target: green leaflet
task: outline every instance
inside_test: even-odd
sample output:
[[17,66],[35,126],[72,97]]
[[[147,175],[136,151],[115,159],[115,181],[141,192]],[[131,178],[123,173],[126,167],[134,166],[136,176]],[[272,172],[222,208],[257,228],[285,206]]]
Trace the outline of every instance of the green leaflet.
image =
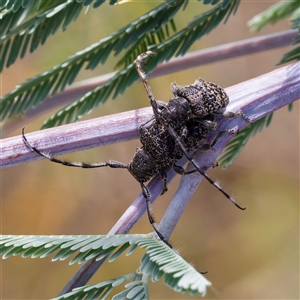
[[22,257],[43,258],[51,254],[54,254],[52,261],[68,259],[72,254],[77,253],[77,259],[71,261],[85,262],[89,259],[98,258],[100,253],[102,258],[112,254],[111,258],[109,262],[115,261],[130,245],[133,246],[127,253],[127,255],[132,254],[137,247],[145,248],[146,252],[141,260],[141,265],[139,269],[132,273],[128,274],[99,283],[74,289],[73,291],[54,299],[80,299],[88,297],[84,299],[106,299],[115,287],[129,280],[133,280],[125,285],[125,290],[115,295],[113,299],[121,299],[126,296],[130,299],[143,299],[148,298],[148,285],[149,279],[156,281],[164,277],[165,284],[175,291],[179,291],[185,293],[205,295],[207,287],[212,285],[207,279],[182,258],[179,255],[176,251],[170,248],[159,239],[154,238],[153,234],[144,235],[140,234],[131,235],[127,234],[126,235],[96,236],[1,236],[0,245],[0,251],[4,259],[9,257],[23,254]]

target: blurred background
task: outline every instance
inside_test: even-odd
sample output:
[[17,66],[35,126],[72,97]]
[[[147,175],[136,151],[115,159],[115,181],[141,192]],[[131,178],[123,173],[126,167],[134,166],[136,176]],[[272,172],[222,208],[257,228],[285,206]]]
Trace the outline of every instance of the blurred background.
[[[200,271],[210,271],[206,276],[213,284],[205,299],[299,299],[299,104],[295,103],[292,113],[286,107],[275,113],[271,126],[249,142],[240,156],[227,171],[217,168],[208,172],[210,176],[222,183],[222,187],[236,198],[239,204],[248,208],[244,211],[238,210],[209,184],[203,181],[173,233],[171,240],[176,249]],[[139,183],[125,170],[101,169],[87,170],[68,168],[44,160],[1,170],[1,234],[54,235],[75,235],[106,234],[140,192]],[[26,79],[51,68],[65,60],[68,56],[109,35],[144,13],[158,5],[156,1],[145,1],[116,6],[104,5],[99,9],[80,15],[79,20],[71,25],[65,33],[58,33],[42,47],[4,72],[2,78],[2,94],[6,94]],[[78,265],[69,266],[67,261],[51,263],[49,259],[24,259],[16,257],[1,261],[2,299],[45,299],[55,297],[78,269]],[[156,99],[167,101],[171,96],[170,83],[175,81],[182,85],[190,84],[198,77],[217,83],[224,88],[275,70],[275,64],[290,47],[286,47],[195,68],[149,80]],[[246,23],[255,15],[273,5],[274,1],[242,1],[236,15],[230,18],[226,25],[222,25],[193,45],[192,51],[257,36],[289,29],[288,21],[266,28],[258,34],[250,33]],[[135,84],[121,96],[98,107],[89,118],[150,106],[142,84]],[[128,142],[68,155],[69,160],[92,162],[113,159],[126,163],[131,160],[139,140]],[[127,257],[122,257],[113,264],[106,263],[89,283],[95,283],[133,271],[138,266],[141,253]],[[191,299],[189,295],[178,294],[169,289],[161,281],[150,285],[150,299]],[[181,179],[177,177],[169,186],[169,191],[157,200],[153,208],[157,220],[161,219]],[[175,20],[179,31],[195,15],[206,9],[198,2],[191,1],[186,10],[179,13]],[[112,72],[116,59],[112,57],[107,63],[92,72],[86,71],[80,73],[78,81]],[[153,231],[145,215],[135,226],[131,233],[146,233]],[[26,125],[26,132],[38,130],[44,120],[55,111],[50,111]],[[10,135],[20,135],[21,127]]]

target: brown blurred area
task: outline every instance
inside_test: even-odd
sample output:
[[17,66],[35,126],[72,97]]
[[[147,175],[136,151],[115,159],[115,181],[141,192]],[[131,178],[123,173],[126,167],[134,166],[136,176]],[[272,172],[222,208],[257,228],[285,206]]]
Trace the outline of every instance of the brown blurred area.
[[[206,276],[213,284],[205,299],[299,299],[299,103],[295,103],[292,113],[286,107],[275,113],[270,127],[250,140],[243,152],[226,172],[219,168],[209,171],[210,176],[221,183],[223,188],[233,195],[240,205],[248,207],[245,211],[240,211],[207,183],[203,182],[191,201],[173,234],[171,240],[185,258],[201,271],[210,271]],[[52,235],[73,235],[106,234],[125,210],[140,192],[139,184],[124,170],[103,169],[87,170],[64,167],[42,160],[1,171],[1,234]],[[84,15],[64,33],[60,33],[49,39],[47,44],[3,72],[1,93],[5,94],[27,78],[42,72],[65,60],[70,55],[107,36],[157,5],[157,2],[147,1],[117,6],[104,5],[99,9],[90,11]],[[24,259],[16,257],[1,261],[1,299],[45,299],[55,297],[78,269],[78,265],[69,266],[67,261],[51,263],[49,259]],[[172,96],[168,85],[174,81],[183,85],[192,83],[198,77],[215,82],[224,87],[230,86],[274,70],[275,64],[290,47],[286,47],[195,68],[150,80],[151,87],[156,98],[166,101]],[[193,45],[191,50],[198,50],[225,43],[289,29],[288,20],[262,30],[259,34],[250,33],[246,23],[255,15],[276,2],[270,1],[242,1],[237,14],[229,19],[227,25],[222,25]],[[68,155],[69,160],[90,162],[114,159],[125,163],[130,162],[139,140],[128,142]],[[88,118],[149,106],[148,99],[141,84],[135,84],[121,96],[98,107]],[[95,283],[134,271],[139,264],[140,253],[127,258],[123,257],[111,264],[107,263],[88,283]],[[192,299],[189,295],[177,294],[158,282],[150,285],[150,299]],[[158,199],[153,208],[157,220],[160,220],[181,178],[176,178],[170,185],[168,193]],[[186,10],[177,15],[176,22],[179,30],[193,16],[201,12],[203,6],[198,2],[191,1]],[[112,72],[116,58],[110,58],[105,66],[98,66],[93,72],[85,71],[79,75],[78,80]],[[146,233],[152,230],[145,215],[136,225],[131,233]],[[54,111],[39,117],[31,124],[25,124],[27,132],[37,130]],[[21,134],[21,128],[12,134]]]

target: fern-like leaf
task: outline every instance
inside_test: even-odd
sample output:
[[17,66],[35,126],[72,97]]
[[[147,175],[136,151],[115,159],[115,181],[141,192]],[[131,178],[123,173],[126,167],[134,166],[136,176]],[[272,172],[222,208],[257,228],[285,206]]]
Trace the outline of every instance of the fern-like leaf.
[[0,45],[2,49],[10,49],[5,52],[1,52],[1,60],[0,73],[5,65],[7,68],[15,62],[18,57],[23,58],[28,51],[33,52],[41,45],[45,44],[49,37],[55,34],[60,27],[63,32],[68,28],[70,24],[78,18],[84,7],[94,2],[93,8],[97,8],[106,1],[96,1],[92,0],[88,1],[64,1],[66,0],[50,1],[33,0],[27,1],[8,1],[1,8],[2,21],[1,26],[1,36]]
[[206,12],[195,17],[193,21],[188,24],[187,27],[182,30],[169,39],[164,42],[149,48],[152,51],[161,53],[161,58],[160,62],[165,60],[169,60],[173,55],[177,56],[184,55],[195,41],[199,39],[204,35],[208,33],[219,25],[222,21],[226,22],[231,14],[236,12],[240,2],[240,0],[229,0],[227,1],[223,1],[215,6],[210,10]]
[[126,289],[112,297],[113,300],[130,299],[149,299],[148,290],[148,277],[143,274],[141,274],[139,270],[135,273],[136,275],[133,281],[125,285]]
[[[112,95],[113,98],[115,98],[120,94],[124,92],[127,87],[131,85],[140,79],[136,71],[135,66],[135,61],[127,67],[123,70],[119,72],[103,84],[99,86],[92,91],[88,92],[85,96],[60,110],[43,123],[42,128],[47,128],[78,120],[85,114],[91,111],[101,103],[103,103]],[[158,55],[153,57],[145,66],[145,69],[148,73],[155,68],[159,59]]]
[[[100,63],[104,64],[111,52],[115,50],[115,55],[134,44],[136,36],[145,36],[146,46],[152,41],[147,34],[158,29],[160,24],[165,24],[171,21],[174,15],[182,5],[181,0],[178,4],[178,0],[172,0],[159,6],[153,10],[145,14],[128,25],[117,31],[110,36],[101,40],[97,43],[84,50],[79,52],[72,56],[66,61],[54,67],[50,70],[36,76],[26,81],[22,84],[18,86],[11,92],[3,96],[0,103],[2,109],[0,113],[0,120],[12,117],[26,111],[31,107],[35,106],[44,100],[47,95],[54,95],[56,92],[61,91],[68,85],[72,84],[85,63],[87,63],[86,69],[94,69]],[[128,85],[118,85],[120,88],[117,93],[122,93]],[[6,55],[8,51],[6,45],[2,48],[2,52]],[[94,106],[86,107],[85,112],[90,111]],[[70,114],[65,120],[73,121]],[[124,77],[121,81],[124,83],[126,69],[123,72]],[[101,101],[105,102],[108,97],[106,97]],[[58,121],[57,124],[63,123]]]
[[94,285],[77,288],[71,292],[55,299],[81,299],[85,297],[91,297],[91,299],[97,299],[101,294],[101,299],[105,299],[114,287],[133,277],[134,281],[126,285],[125,290],[116,295],[114,299],[122,299],[125,297],[137,299],[143,299],[147,294],[147,284],[149,279],[156,281],[164,277],[165,284],[177,292],[188,292],[192,294],[200,293],[201,295],[205,295],[207,287],[212,284],[207,280],[188,263],[175,251],[160,240],[154,238],[153,234],[143,235],[139,234],[131,235],[125,235],[103,236],[1,236],[0,245],[0,252],[3,256],[3,259],[13,256],[22,255],[24,257],[43,258],[57,251],[52,260],[53,261],[66,259],[76,252],[78,253],[76,261],[80,263],[96,257],[99,259],[99,252],[103,258],[114,252],[112,262],[131,245],[131,249],[127,250],[127,255],[132,254],[136,247],[145,248],[146,252],[141,261],[141,266],[137,272],[126,275]]
[[[291,29],[298,29],[298,36],[294,40],[292,45],[300,44],[300,0],[296,0],[294,1],[282,1],[272,6],[265,11],[257,15],[248,22],[248,25],[252,31],[257,32],[263,28],[270,24],[274,24],[283,19],[290,18],[291,22]],[[300,45],[292,50],[284,54],[281,60],[276,64],[278,65],[291,62],[292,61],[300,61]]]
[[242,150],[250,138],[254,136],[259,132],[261,132],[264,128],[269,126],[271,122],[273,114],[271,114],[259,119],[259,120],[240,131],[227,145],[224,150],[224,152],[218,159],[219,165],[224,169],[228,168],[239,155]]
[[[72,21],[76,20],[83,7],[83,5],[75,1],[54,1],[56,2],[49,1],[47,6],[43,5],[42,8],[37,4],[41,1],[36,1],[28,1],[25,7],[19,6],[17,2],[12,6],[11,10],[4,12],[3,21],[6,25],[6,30],[1,31],[1,47],[6,48],[10,47],[9,51],[3,52],[1,53],[2,61],[0,72],[2,72],[4,66],[9,67],[15,62],[18,57],[23,58],[28,50],[32,53],[37,49],[39,45],[43,45],[50,36],[53,35],[62,25],[62,30],[66,29]],[[26,21],[20,24],[20,19],[26,19]]]
[[284,54],[282,58],[277,64],[278,65],[284,64],[287,63],[294,61],[299,61],[300,59],[300,21],[300,16],[299,18],[294,21],[296,21],[295,23],[299,29],[298,30],[298,35],[295,39],[294,37],[293,44],[291,45],[299,45],[299,46],[291,50]]
[[259,31],[268,25],[277,23],[279,21],[286,18],[290,17],[296,12],[300,10],[300,2],[299,0],[296,0],[292,1],[280,1],[280,2],[273,5],[265,11],[253,17],[248,23],[248,25],[252,31],[257,32]]
[[[77,262],[82,263],[95,257],[99,258],[100,253],[105,252],[105,257],[117,249],[116,256],[121,250],[126,250],[123,248],[118,249],[122,245],[126,245],[126,247],[136,244],[140,240],[153,238],[152,234],[145,235],[139,234],[141,235],[119,235],[107,236],[103,235],[93,236],[4,236],[6,235],[1,236],[0,245],[0,254],[3,255],[3,259],[9,258],[11,256],[21,255],[24,257],[38,258],[36,257],[44,258],[55,253],[56,252],[51,261],[61,260],[65,260],[75,253],[78,255],[71,260],[71,264]],[[133,253],[133,250],[127,253]]]
[[[146,51],[148,47],[157,43],[160,42],[160,43],[166,40],[166,38],[170,36],[169,24],[175,33],[176,27],[175,23],[173,19],[170,19],[168,23],[164,24],[161,25],[165,25],[159,28],[158,28],[153,32],[149,32],[148,34],[141,36],[138,38],[134,37],[135,43],[135,45],[128,50],[118,62],[116,66],[117,68],[119,67],[123,67],[123,68],[127,66],[135,60],[138,55]],[[173,14],[177,13],[174,10]]]
[[[219,24],[222,20],[227,19],[229,15],[237,9],[239,1],[234,0],[230,1],[226,1],[227,5],[224,5],[225,1],[221,2],[211,10],[205,13],[200,15],[184,29],[157,46],[148,47],[159,54],[150,60],[149,59],[147,73],[154,69],[156,65],[166,60],[168,60],[174,55],[182,55],[186,53],[193,42],[209,32]],[[60,110],[49,119],[45,121],[42,127],[46,128],[62,124],[67,122],[79,120],[83,115],[90,112],[94,108],[100,104],[105,102],[114,91],[113,98],[124,92],[124,90],[138,80],[138,76],[135,70],[135,65],[133,62],[131,65],[119,72],[112,78],[92,91],[86,94],[85,96]]]
[[183,293],[188,292],[193,295],[197,293],[201,294],[203,296],[205,295],[207,286],[212,284],[200,273],[196,270],[174,251],[160,241],[160,245],[156,244],[149,240],[149,241],[144,240],[137,242],[141,248],[146,248],[147,250],[142,259],[140,269],[142,273],[151,277],[152,281],[158,281],[163,275],[165,284],[175,291]]
[[[133,272],[133,273],[128,274],[118,277],[99,283],[85,286],[74,289],[70,292],[60,296],[52,299],[53,300],[73,299],[71,300],[80,299],[106,299],[113,289],[114,288],[122,284],[127,281],[131,280],[135,284],[135,288],[127,289],[124,294],[124,291],[109,299],[149,299],[148,295],[147,286],[144,281],[141,281],[141,275],[137,273]],[[141,286],[144,291],[143,295],[146,296],[141,298],[137,298],[137,295],[143,293],[140,289],[137,293],[136,288],[137,286]],[[136,290],[136,298],[126,298],[126,294],[133,295],[132,290]]]

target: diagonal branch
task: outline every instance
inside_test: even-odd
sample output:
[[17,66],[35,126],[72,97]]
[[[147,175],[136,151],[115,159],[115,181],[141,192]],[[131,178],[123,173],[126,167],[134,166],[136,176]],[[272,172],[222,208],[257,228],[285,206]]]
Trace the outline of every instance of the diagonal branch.
[[[228,107],[228,111],[236,111],[242,109],[249,116],[251,120],[255,121],[270,113],[275,111],[299,99],[300,91],[300,61],[298,63],[281,68],[261,76],[226,89],[231,101]],[[195,173],[188,176],[183,176],[178,189],[175,194],[160,224],[160,232],[167,238],[169,238],[189,201],[203,178],[199,173]],[[109,234],[124,233],[128,232],[135,223],[146,210],[145,202],[141,193],[110,231]],[[62,295],[76,287],[84,285],[93,275],[105,260],[101,261],[91,261],[84,264],[68,283],[61,292]],[[198,165],[203,166],[211,165],[217,158],[231,137],[225,135],[217,144],[214,151],[210,151],[198,154],[197,161]],[[157,176],[148,184],[152,197],[152,202],[159,196],[162,186],[162,182]],[[241,129],[247,125],[243,119],[236,119],[222,122],[219,130],[236,126]],[[169,181],[174,177],[174,173],[171,169],[168,174]],[[218,132],[214,132],[207,140],[211,140],[216,136]]]
[[[139,110],[103,117],[28,134],[27,138],[38,143],[39,147],[56,155],[67,153],[131,139],[138,137],[138,126],[152,115],[151,107]],[[242,109],[251,120],[255,121],[270,113],[299,99],[300,91],[300,62],[281,68],[261,76],[236,85],[226,89],[230,99],[230,103],[227,108],[230,112]],[[188,176],[183,176],[179,187],[160,224],[160,229],[166,238],[170,236],[188,202],[202,179],[200,175],[196,173]],[[0,167],[8,167],[39,159],[37,154],[29,151],[22,142],[21,136],[1,140],[1,156]],[[140,194],[111,230],[110,234],[128,232],[145,211],[145,200]],[[92,261],[83,265],[66,286],[61,293],[65,293],[76,287],[84,285],[95,273],[103,261]],[[217,144],[214,151],[210,151],[200,154],[197,161],[200,166],[207,166],[214,162],[232,136],[225,135]],[[221,120],[219,129],[208,137],[207,143],[221,130],[237,126],[240,130],[247,125],[243,119],[236,119],[232,120]],[[158,197],[161,191],[162,184],[160,179],[156,177],[149,183],[149,187],[153,201]],[[174,175],[173,171],[168,171],[168,181],[172,179]]]
[[[161,76],[199,66],[215,62],[238,57],[284,46],[291,44],[293,39],[297,36],[297,30],[288,30],[282,32],[260,36],[244,40],[229,43],[205,49],[192,52],[187,54],[183,57],[174,58],[169,61],[158,66],[149,77],[152,78]],[[104,83],[116,73],[110,73],[90,79],[75,83],[71,88],[67,88],[64,92],[57,94],[53,97],[49,97],[42,103],[33,109],[33,108],[22,114],[22,118],[16,118],[5,121],[2,128],[2,134],[6,136],[12,131],[22,127],[24,122],[28,122],[49,110],[66,105],[79,98],[89,91]]]
[[[37,142],[40,148],[50,152],[54,155],[59,155],[97,147],[137,138],[139,125],[147,120],[152,116],[152,111],[150,107],[89,120],[36,132],[27,134],[28,139]],[[269,113],[275,111],[281,107],[290,103],[298,99],[299,95],[299,86],[295,85],[299,79],[299,63],[295,63],[294,65],[290,65],[245,82],[239,84],[225,90],[230,94],[230,103],[228,109],[231,110],[231,107],[236,101],[235,91],[239,91],[244,97],[240,99],[250,113],[246,112],[251,118],[251,111],[258,105],[261,109],[261,95],[267,95],[273,93],[285,93],[284,97],[273,103],[264,112],[252,117],[254,121]],[[21,136],[17,136],[1,140],[1,154],[0,167],[5,168],[36,160],[42,158],[35,153],[29,151],[22,142]],[[267,82],[262,84],[264,78],[267,78]],[[282,101],[286,101],[282,105],[278,106]],[[294,88],[297,92],[294,96]]]

